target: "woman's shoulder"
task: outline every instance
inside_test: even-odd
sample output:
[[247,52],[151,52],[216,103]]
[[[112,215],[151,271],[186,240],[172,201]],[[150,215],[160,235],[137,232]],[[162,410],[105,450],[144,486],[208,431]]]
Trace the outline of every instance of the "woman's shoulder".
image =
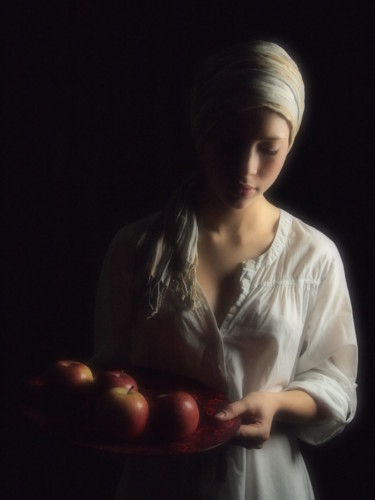
[[287,251],[291,253],[294,257],[299,256],[305,259],[312,259],[315,261],[319,260],[320,262],[324,261],[328,263],[336,260],[341,261],[341,257],[336,244],[330,237],[319,229],[297,217],[284,211],[285,216],[289,221],[290,228],[289,232],[289,236],[287,244]]
[[141,238],[147,231],[158,217],[158,213],[154,213],[154,214],[144,217],[128,224],[127,224],[117,231],[110,244],[107,251],[107,260],[112,263],[115,267],[127,265],[132,262],[139,242]]
[[115,235],[113,240],[113,244],[117,246],[120,245],[128,245],[132,243],[132,242],[137,243],[141,237],[147,230],[157,219],[161,212],[157,212],[127,224],[120,229]]

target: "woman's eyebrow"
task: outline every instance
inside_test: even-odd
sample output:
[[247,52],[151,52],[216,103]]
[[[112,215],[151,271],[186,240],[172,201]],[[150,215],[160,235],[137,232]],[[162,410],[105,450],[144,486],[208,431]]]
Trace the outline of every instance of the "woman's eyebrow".
[[283,140],[288,139],[288,137],[280,136],[262,136],[257,138],[259,139],[257,140],[268,141],[279,140]]

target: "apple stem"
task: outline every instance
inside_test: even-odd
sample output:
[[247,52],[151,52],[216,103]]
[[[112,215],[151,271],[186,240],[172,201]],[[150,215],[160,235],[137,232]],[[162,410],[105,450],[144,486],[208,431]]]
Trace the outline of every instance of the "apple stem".
[[127,394],[128,394],[134,389],[134,385],[132,385],[129,389]]

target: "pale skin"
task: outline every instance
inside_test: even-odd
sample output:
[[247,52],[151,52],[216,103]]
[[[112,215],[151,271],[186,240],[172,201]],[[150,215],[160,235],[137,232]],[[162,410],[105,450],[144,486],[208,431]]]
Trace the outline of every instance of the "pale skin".
[[[198,212],[198,225],[199,229],[197,279],[214,314],[219,328],[239,293],[239,279],[242,261],[253,259],[264,253],[272,244],[278,225],[280,210],[263,196],[276,180],[284,165],[289,149],[290,128],[288,123],[282,116],[266,107],[226,116],[213,129],[207,138],[203,154],[203,163],[205,175],[204,193]],[[307,423],[318,422],[324,418],[324,411],[314,399],[304,391],[295,390],[278,393],[268,392],[253,392],[245,395],[242,399],[231,404],[215,417],[224,421],[240,415],[242,420],[235,442],[247,448],[260,448],[269,439],[273,422],[277,420],[292,423]]]

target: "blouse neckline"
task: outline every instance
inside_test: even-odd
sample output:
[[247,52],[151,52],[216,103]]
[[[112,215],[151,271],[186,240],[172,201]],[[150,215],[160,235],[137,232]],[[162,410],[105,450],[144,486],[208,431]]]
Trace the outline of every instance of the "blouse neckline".
[[255,258],[242,262],[243,273],[251,274],[253,275],[260,266],[268,266],[277,260],[285,247],[290,230],[292,219],[290,214],[282,209],[280,209],[280,215],[277,230],[273,242],[266,252]]

